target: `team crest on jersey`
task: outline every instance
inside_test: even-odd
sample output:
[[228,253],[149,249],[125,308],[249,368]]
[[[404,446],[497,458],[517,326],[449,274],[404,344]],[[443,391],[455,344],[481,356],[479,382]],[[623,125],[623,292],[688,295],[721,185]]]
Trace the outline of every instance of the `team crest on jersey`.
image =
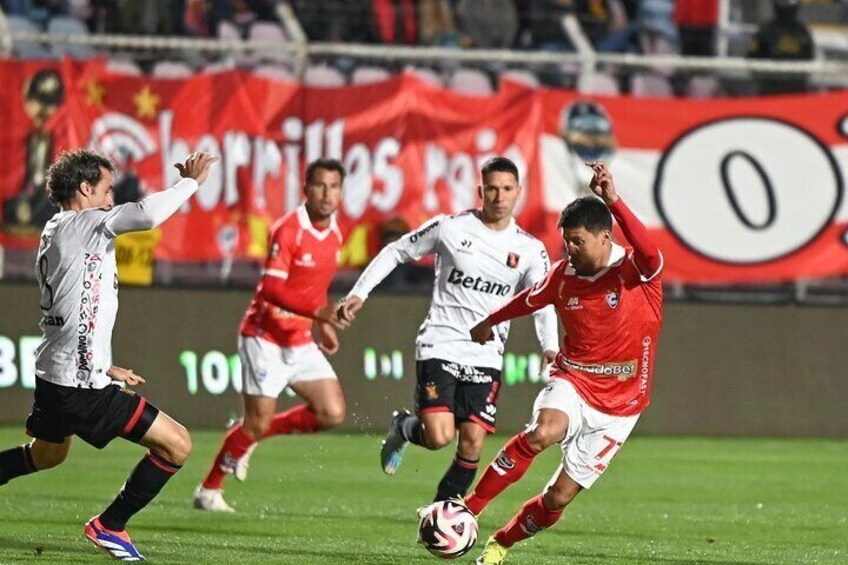
[[518,267],[520,256],[514,253],[510,252],[508,255],[506,263],[507,266],[514,269]]
[[620,292],[616,290],[609,292],[606,296],[606,302],[611,309],[616,309],[620,302]]
[[275,241],[272,246],[270,254],[271,258],[276,258],[278,255],[280,250],[280,246],[278,242]]
[[429,383],[425,385],[425,393],[428,400],[438,400],[438,392],[437,387],[434,383]]

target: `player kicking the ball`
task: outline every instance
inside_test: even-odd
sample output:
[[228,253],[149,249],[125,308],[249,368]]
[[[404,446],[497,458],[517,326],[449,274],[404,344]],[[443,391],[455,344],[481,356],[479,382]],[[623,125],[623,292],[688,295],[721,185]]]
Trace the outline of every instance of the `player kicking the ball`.
[[[514,544],[552,526],[581,489],[590,488],[611,463],[649,403],[658,337],[662,321],[662,255],[642,223],[635,217],[618,195],[612,177],[605,164],[596,163],[590,187],[601,200],[592,197],[578,198],[565,208],[559,222],[569,258],[554,265],[545,280],[523,292],[471,330],[472,338],[480,344],[491,343],[495,325],[529,314],[548,305],[554,305],[567,334],[550,372],[551,380],[536,398],[530,426],[508,442],[483,475],[465,504],[478,516],[492,499],[523,476],[538,453],[558,442],[564,454],[561,465],[542,494],[526,502],[512,520],[489,539],[477,565],[497,565],[503,563],[507,552]],[[621,247],[611,240],[613,216],[633,247]]]
[[[440,449],[453,441],[458,427],[459,437],[455,457],[438,486],[435,500],[464,496],[474,479],[486,434],[495,432],[497,399],[500,388],[504,348],[509,329],[508,322],[497,326],[494,340],[477,344],[469,338],[468,329],[520,290],[542,280],[549,268],[548,256],[542,243],[517,226],[512,214],[521,192],[517,167],[508,158],[496,157],[483,164],[479,191],[483,207],[457,214],[432,218],[416,231],[385,247],[362,274],[352,290],[339,306],[339,319],[351,322],[372,290],[399,264],[436,254],[435,281],[430,310],[420,329],[416,343],[416,415],[402,410],[394,413],[381,452],[381,463],[385,474],[394,474],[400,464],[405,447],[409,442],[433,450]],[[551,362],[558,347],[556,319],[552,308],[537,313],[536,330],[545,357]]]
[[[345,418],[345,398],[335,373],[324,354],[333,355],[340,347],[335,328],[346,326],[337,320],[334,305],[327,304],[327,291],[335,273],[342,242],[342,235],[336,222],[335,213],[341,200],[345,170],[338,160],[318,159],[307,167],[304,187],[305,203],[279,220],[272,228],[270,251],[254,297],[241,324],[238,347],[243,373],[244,418],[228,432],[207,476],[195,493],[193,506],[204,511],[234,512],[221,495],[224,478],[231,473],[239,480],[245,480],[250,455],[258,442],[275,435],[297,433],[312,433],[339,425]],[[277,414],[277,398],[288,386],[306,403]],[[319,343],[315,343],[312,336],[313,323],[317,328]]]
[[142,397],[112,382],[119,381],[131,386],[146,382],[131,370],[112,366],[111,336],[119,302],[114,241],[118,234],[155,228],[176,212],[199,189],[216,158],[204,153],[196,153],[177,166],[183,179],[170,189],[158,192],[139,202],[114,206],[112,194],[113,166],[105,157],[80,149],[61,155],[47,172],[47,194],[60,209],[43,229],[36,264],[43,316],[39,325],[44,335],[36,352],[36,385],[32,410],[26,422],[27,433],[34,438],[31,443],[0,452],[0,486],[16,477],[57,466],[66,459],[74,434],[100,450],[118,436],[150,449],[129,476],[117,497],[103,512],[86,522],[84,536],[114,558],[127,561],[144,560],[124,529],[129,519],[155,498],[170,478],[182,467],[191,450],[191,439],[186,429]]

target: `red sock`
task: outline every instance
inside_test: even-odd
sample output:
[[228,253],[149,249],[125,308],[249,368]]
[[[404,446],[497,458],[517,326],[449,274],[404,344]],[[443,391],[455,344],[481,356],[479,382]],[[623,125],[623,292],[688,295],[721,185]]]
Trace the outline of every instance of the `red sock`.
[[498,543],[507,548],[522,540],[526,539],[551,526],[561,517],[563,511],[551,511],[545,508],[542,494],[525,503],[521,509],[506,526],[495,533],[495,539]]
[[229,431],[203,484],[203,488],[216,489],[220,489],[227,473],[221,468],[224,461],[229,460],[233,462],[241,458],[253,444],[253,440],[244,433],[242,426],[238,424]]
[[475,515],[479,515],[488,503],[509,486],[521,478],[537,455],[526,441],[524,431],[510,439],[496,458],[486,469],[472,493],[465,501],[467,506]]
[[318,431],[320,427],[316,415],[309,406],[305,405],[299,405],[289,410],[275,415],[268,430],[264,437],[282,434],[301,433],[313,433]]

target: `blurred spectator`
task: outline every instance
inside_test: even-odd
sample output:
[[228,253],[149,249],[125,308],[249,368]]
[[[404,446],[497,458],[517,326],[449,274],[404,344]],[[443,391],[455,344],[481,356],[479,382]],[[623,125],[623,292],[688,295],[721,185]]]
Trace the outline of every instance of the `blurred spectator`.
[[372,8],[379,38],[383,44],[412,45],[417,44],[416,15],[414,0],[372,0]]
[[69,12],[68,0],[5,0],[4,9],[8,14],[25,17],[37,23],[43,24],[52,17],[58,15],[67,15]]
[[118,0],[117,5],[121,32],[125,33],[149,35],[173,35],[179,30],[179,21],[183,12],[183,2],[174,2],[167,0]]
[[88,22],[89,29],[93,32],[98,33],[115,33],[119,31],[120,27],[120,20],[118,14],[117,0],[91,0],[90,4],[91,8],[91,15]]
[[291,4],[303,29],[310,40],[317,41],[372,43],[377,41],[374,18],[370,0],[292,0]]
[[681,54],[691,56],[711,56],[715,54],[715,35],[718,23],[719,9],[719,0],[677,0],[675,7],[675,19],[679,30]]
[[186,35],[197,37],[207,37],[210,35],[209,16],[210,9],[206,0],[186,0],[185,9],[182,22],[182,27]]
[[[805,25],[798,19],[799,0],[774,0],[774,19],[762,24],[751,41],[748,50],[748,56],[752,58],[782,60],[812,60],[814,56],[814,45],[812,35]],[[808,78],[806,73],[767,75],[759,76],[757,80],[761,94],[778,94],[806,91]]]
[[674,20],[675,4],[674,0],[641,0],[638,13],[639,41],[642,51],[647,54],[664,54],[677,53],[679,49],[679,38],[678,29]]
[[563,18],[573,10],[573,0],[530,0],[527,4],[527,25],[530,36],[530,43],[533,48],[545,51],[574,51],[573,46],[563,27]]
[[583,31],[596,50],[604,52],[633,52],[637,50],[635,39],[637,26],[628,20],[627,12],[621,0],[531,0],[528,6],[529,12],[527,21],[532,38],[532,46],[538,49],[547,50],[572,51],[573,47],[570,39],[564,29],[563,22],[566,15],[573,14],[579,22]]
[[459,0],[456,10],[460,29],[470,39],[470,46],[482,48],[509,48],[513,46],[518,32],[518,13],[512,0]]
[[418,20],[419,40],[422,45],[428,45],[450,47],[465,46],[463,39],[457,29],[454,17],[453,9],[449,0],[420,0],[418,7]]

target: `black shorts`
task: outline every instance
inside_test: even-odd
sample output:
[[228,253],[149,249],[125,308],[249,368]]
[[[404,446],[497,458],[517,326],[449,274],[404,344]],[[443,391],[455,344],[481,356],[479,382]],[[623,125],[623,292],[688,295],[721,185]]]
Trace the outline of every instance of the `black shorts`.
[[68,436],[75,435],[100,450],[118,436],[137,443],[149,429],[159,412],[157,408],[133,392],[113,384],[101,389],[93,389],[61,386],[37,377],[32,410],[26,422],[27,433],[34,438],[53,443],[63,443]]
[[469,366],[438,359],[430,359],[416,362],[417,381],[416,392],[416,409],[419,414],[442,411],[453,413],[457,422],[471,421],[478,424],[490,433],[494,433],[496,425],[496,403],[501,384],[501,371],[490,368]]

